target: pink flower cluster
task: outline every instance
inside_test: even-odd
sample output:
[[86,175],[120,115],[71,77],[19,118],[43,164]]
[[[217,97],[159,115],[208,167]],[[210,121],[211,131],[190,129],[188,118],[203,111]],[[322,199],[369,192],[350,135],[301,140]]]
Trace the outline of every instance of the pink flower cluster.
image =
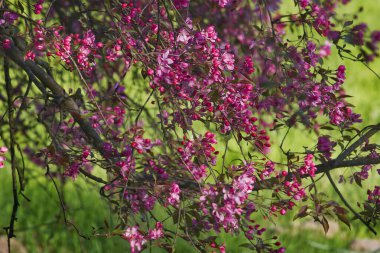
[[[81,37],[79,34],[71,34],[64,37],[62,34],[64,27],[62,26],[47,28],[42,27],[42,21],[38,21],[40,25],[34,28],[35,35],[34,40],[34,46],[33,50],[27,52],[25,59],[33,60],[37,56],[41,56],[45,54],[50,57],[57,56],[71,68],[77,67],[82,71],[89,75],[91,75],[95,68],[95,58],[100,57],[99,52],[102,48],[103,44],[95,41],[95,36],[91,30],[86,31]],[[48,34],[52,34],[54,37],[47,40]]]
[[90,157],[91,151],[88,149],[90,148],[85,147],[81,155],[77,160],[70,163],[65,172],[65,175],[73,178],[74,180],[80,173],[80,169],[82,168],[86,170],[91,171],[92,170],[92,166],[88,159],[89,155]]
[[190,0],[174,0],[173,2],[176,8],[179,9],[187,8],[189,5]]
[[367,191],[368,199],[369,202],[375,204],[376,206],[380,206],[380,186],[375,186],[373,190],[369,190]]
[[3,14],[2,18],[0,20],[0,26],[5,26],[12,25],[19,17],[19,15],[15,13],[7,11],[6,10]]
[[[209,231],[243,232],[248,239],[258,243],[255,247],[266,252],[281,252],[285,250],[277,240],[272,244],[261,238],[266,229],[252,219],[261,213],[272,216],[285,215],[301,200],[308,200],[307,191],[303,185],[305,178],[314,177],[317,171],[313,155],[306,152],[302,165],[297,165],[299,156],[286,155],[287,163],[276,163],[268,158],[271,146],[269,131],[279,128],[297,128],[301,125],[305,133],[322,130],[321,125],[349,132],[352,124],[361,121],[345,100],[343,85],[346,79],[346,66],[340,65],[337,69],[326,66],[324,62],[334,52],[331,47],[336,46],[341,54],[349,51],[338,44],[343,41],[359,47],[363,55],[359,60],[369,60],[378,54],[379,32],[368,33],[368,28],[362,24],[352,26],[333,17],[341,4],[347,4],[347,0],[323,1],[297,0],[300,13],[284,15],[280,0],[268,0],[258,4],[248,1],[212,0],[208,2],[192,0],[154,1],[117,1],[105,6],[101,1],[91,1],[91,16],[67,27],[62,22],[52,23],[58,15],[53,6],[45,20],[42,16],[44,1],[37,0],[34,5],[34,11],[40,19],[29,24],[34,28],[24,37],[30,42],[24,58],[39,64],[39,58],[45,61],[64,64],[62,70],[75,71],[75,86],[81,85],[86,94],[81,98],[69,91],[64,99],[73,99],[81,109],[70,116],[63,111],[60,123],[55,123],[63,103],[54,97],[44,103],[35,101],[37,112],[43,122],[52,122],[49,130],[54,133],[60,149],[44,148],[39,151],[25,149],[30,159],[41,166],[47,166],[43,158],[48,157],[50,162],[65,168],[65,176],[75,178],[82,173],[101,184],[101,194],[120,203],[121,226],[127,226],[122,237],[129,241],[132,252],[142,251],[149,241],[164,237],[163,224],[158,221],[153,229],[142,225],[141,217],[151,219],[151,211],[158,207],[166,211],[170,218],[176,212],[173,222],[182,230],[186,227],[186,238],[198,237]],[[318,138],[316,153],[330,160],[336,144],[327,136],[323,135]],[[0,21],[1,30],[8,31],[21,16],[5,10]],[[8,50],[16,40],[13,34],[2,34],[0,40],[1,47]],[[99,178],[89,175],[93,164],[107,171],[107,177]],[[268,190],[274,197],[268,204],[253,191]],[[354,178],[368,179],[371,166],[366,165]],[[294,38],[286,32],[305,28],[303,36]],[[233,146],[239,147],[237,159],[231,161]],[[78,12],[73,6],[67,5],[67,16]],[[315,31],[329,40],[324,42],[313,37]],[[212,240],[205,243],[217,251],[218,245]],[[0,152],[0,167],[4,166],[4,150]],[[226,156],[218,152],[218,145],[225,147]],[[373,199],[378,195],[377,188],[368,195]],[[88,123],[89,129],[77,123]],[[263,29],[262,24],[272,24]],[[223,244],[218,250],[225,251]]]
[[299,200],[303,199],[306,195],[305,189],[302,186],[297,180],[292,180],[294,181],[285,181],[284,184],[284,191],[288,197],[289,196],[293,198],[293,199],[298,201]]
[[325,45],[320,46],[319,51],[319,56],[323,58],[325,58],[331,55],[331,47],[332,45],[327,39],[324,44]]
[[38,0],[36,4],[34,4],[34,13],[37,14],[41,14],[42,10],[43,10],[43,6],[42,5],[44,2],[44,0]]
[[[0,18],[0,27],[4,26],[4,27],[12,25],[19,17],[19,15],[15,13],[7,11],[6,10],[3,14],[2,18]],[[11,39],[7,37],[2,38],[1,36],[0,39],[0,46],[5,49],[9,49],[11,46]]]
[[129,241],[130,245],[130,249],[132,253],[139,252],[141,251],[143,246],[146,242],[146,240],[144,236],[140,233],[138,226],[134,226],[132,227],[128,227],[125,231],[122,236],[125,240]]
[[128,202],[133,213],[137,213],[140,211],[149,211],[153,210],[157,200],[156,197],[152,196],[145,191],[141,190],[137,192],[130,191],[132,192],[125,191],[125,198]]
[[[207,169],[208,165],[216,165],[216,157],[219,152],[214,150],[216,149],[212,146],[217,143],[214,134],[210,132],[206,132],[204,137],[200,137],[194,140],[189,140],[185,137],[180,146],[177,150],[180,156],[179,164],[186,170],[188,170],[194,178],[195,180],[199,180],[204,179],[207,175]],[[204,157],[205,161],[198,160],[199,157]]]
[[160,145],[160,141],[158,139],[156,142],[152,142],[151,139],[145,139],[141,136],[136,136],[131,144],[131,147],[135,149],[138,153],[143,154],[141,153],[146,152],[156,145]]
[[225,7],[229,4],[230,0],[213,0],[217,2],[218,2],[219,6],[223,8],[224,7]]
[[309,175],[312,177],[314,177],[317,170],[313,161],[314,157],[312,154],[307,154],[304,160],[304,165],[298,169],[300,175]]
[[300,0],[299,3],[300,7],[304,9],[310,4],[310,0]]
[[0,168],[4,168],[4,162],[6,159],[4,156],[7,151],[8,151],[7,147],[3,146],[1,146],[0,149]]
[[246,165],[237,167],[230,168],[235,171],[242,171],[242,173],[234,178],[231,185],[225,185],[222,189],[220,194],[220,190],[212,186],[203,187],[199,203],[202,213],[205,215],[202,221],[196,221],[201,222],[202,226],[212,228],[216,231],[219,231],[221,227],[226,231],[230,231],[237,230],[239,226],[239,220],[244,213],[249,222],[250,220],[250,215],[255,209],[254,205],[248,200],[248,196],[252,192],[255,182],[254,169],[251,163]]
[[126,228],[126,229],[122,235],[123,236],[121,237],[130,242],[130,249],[132,253],[139,252],[143,249],[143,245],[147,243],[147,241],[151,240],[155,240],[160,238],[164,236],[163,228],[161,223],[157,222],[155,226],[155,228],[149,230],[147,234],[145,236],[139,231],[139,227],[137,226],[130,227]]
[[368,179],[369,175],[369,171],[371,170],[373,166],[371,165],[366,165],[362,166],[362,167],[360,172],[355,172],[355,175],[359,176],[361,180],[365,180]]
[[312,7],[312,11],[313,15],[315,18],[313,25],[317,32],[318,32],[323,36],[327,36],[328,32],[330,31],[331,23],[329,20],[329,16],[330,16],[328,12],[326,12],[326,9],[321,6],[316,5],[318,4],[313,4]]
[[331,141],[330,140],[329,136],[321,136],[318,138],[318,142],[317,147],[318,151],[322,153],[327,159],[330,159],[333,151],[334,151],[334,145],[335,147],[336,143]]
[[180,195],[181,191],[179,185],[175,183],[173,183],[170,187],[170,193],[168,198],[167,199],[167,204],[173,206],[178,206],[180,202]]

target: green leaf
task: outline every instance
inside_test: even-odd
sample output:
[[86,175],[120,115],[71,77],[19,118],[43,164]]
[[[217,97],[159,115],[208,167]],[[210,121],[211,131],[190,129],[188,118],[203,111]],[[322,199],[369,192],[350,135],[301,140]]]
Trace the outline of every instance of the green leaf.
[[330,130],[334,130],[334,128],[330,126],[323,126],[319,129],[329,130],[332,131]]
[[340,99],[343,98],[350,98],[354,96],[346,95],[341,95],[337,97]]
[[260,87],[268,89],[271,89],[280,87],[280,83],[279,83],[272,81],[267,81],[262,83],[261,82]]
[[209,93],[210,101],[213,102],[217,102],[219,100],[220,96],[219,91],[215,89],[214,91],[213,89],[213,91]]
[[308,215],[307,210],[308,210],[308,206],[306,205],[305,205],[301,207],[298,213],[298,215],[297,213],[293,219],[293,221],[299,218],[302,218]]
[[353,177],[356,184],[360,186],[361,188],[362,186],[362,182],[361,184],[362,179],[358,175],[357,173],[354,173]]
[[352,25],[353,23],[353,21],[347,21],[344,23],[344,27],[347,27]]
[[329,224],[326,218],[324,217],[323,216],[322,221],[320,221],[322,225],[325,232],[326,234],[328,232],[329,228]]
[[269,130],[272,131],[273,131],[280,128],[284,126],[286,124],[281,123],[280,124],[276,124],[272,129]]
[[186,214],[185,219],[185,220],[187,227],[191,227],[193,225],[192,221],[192,217],[190,215]]
[[253,250],[255,250],[255,248],[252,244],[248,243],[243,243],[245,244],[240,244],[239,247],[246,248]]
[[351,229],[350,222],[346,214],[338,213],[336,213],[337,218],[349,227],[350,231]]
[[112,234],[117,235],[122,235],[125,231],[120,229],[116,229],[112,231]]
[[205,239],[201,241],[203,242],[210,243],[211,242],[215,242],[215,241],[217,238],[217,236],[210,236]]
[[174,224],[178,224],[179,220],[178,217],[179,219],[179,211],[177,208],[172,215],[173,222]]
[[107,220],[108,219],[104,219],[104,223],[106,228],[109,229],[109,224]]

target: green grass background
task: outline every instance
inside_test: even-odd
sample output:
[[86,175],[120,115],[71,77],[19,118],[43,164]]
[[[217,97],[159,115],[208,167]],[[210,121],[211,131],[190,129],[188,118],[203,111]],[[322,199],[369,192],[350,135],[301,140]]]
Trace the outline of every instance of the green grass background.
[[[21,198],[21,206],[19,210],[16,226],[17,239],[23,243],[29,252],[95,252],[129,252],[128,243],[118,237],[108,238],[95,237],[90,240],[82,239],[77,233],[74,228],[63,223],[60,203],[52,182],[43,176],[45,171],[28,164],[27,168],[38,180],[31,180],[25,191],[31,202]],[[353,239],[360,238],[376,238],[359,223],[354,221],[350,230],[345,226],[340,224],[339,231],[331,237],[326,237],[322,230],[302,230],[303,221],[292,222],[293,213],[276,220],[276,226],[266,220],[267,226],[273,231],[279,232],[280,240],[287,249],[287,252],[305,252],[309,253],[318,252],[350,252],[349,247]],[[91,235],[94,229],[106,226],[104,220],[112,220],[109,208],[105,201],[100,199],[97,186],[84,183],[84,179],[79,179],[74,183],[68,183],[61,189],[68,204],[67,213],[68,219],[76,225],[80,232],[86,235]],[[345,86],[348,94],[355,96],[348,101],[356,106],[355,111],[361,114],[364,121],[361,126],[380,122],[380,81],[362,64],[349,61],[344,61],[338,57],[333,57],[329,62],[332,68],[344,63],[347,68],[347,79]],[[11,176],[8,169],[0,169],[0,228],[8,225],[12,208]],[[362,4],[366,9],[362,12],[358,19],[368,23],[371,29],[380,29],[380,0],[355,1],[340,11],[354,12]],[[243,237],[238,235],[234,236],[221,234],[218,241],[226,243],[227,252],[250,252],[243,248],[239,248],[239,244],[244,243]],[[366,194],[364,188],[361,190],[348,184],[341,186],[342,192],[352,200],[363,198]],[[286,147],[299,147],[308,143],[308,139],[303,137],[302,132],[290,132]],[[193,252],[185,241],[177,240],[176,252]],[[380,74],[380,60],[370,65],[376,72]],[[379,181],[379,176],[375,175],[365,186],[374,184]],[[326,193],[338,200],[337,196],[326,186]],[[272,141],[279,141],[275,136],[281,136],[281,133],[273,133]],[[163,252],[158,249],[151,252]],[[0,235],[5,235],[2,229]],[[380,226],[376,228],[380,233]]]

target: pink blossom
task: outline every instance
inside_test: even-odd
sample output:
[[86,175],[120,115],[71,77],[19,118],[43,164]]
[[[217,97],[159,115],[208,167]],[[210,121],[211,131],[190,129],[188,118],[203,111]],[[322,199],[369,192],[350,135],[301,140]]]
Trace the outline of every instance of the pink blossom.
[[228,53],[224,53],[223,55],[222,53],[222,61],[223,61],[225,65],[228,70],[233,70],[234,68],[234,64],[235,60],[233,55]]
[[368,198],[368,202],[369,202],[376,205],[376,207],[377,209],[380,205],[380,186],[375,186],[373,190],[368,190],[367,192]]
[[173,0],[173,2],[176,8],[180,9],[185,8],[187,8],[189,5],[190,0]]
[[128,227],[123,234],[122,237],[128,241],[129,241],[130,245],[130,249],[132,253],[139,252],[141,251],[143,246],[146,242],[146,240],[143,235],[139,232],[139,228],[138,226],[134,226],[132,227]]
[[25,60],[29,60],[34,61],[34,60],[36,56],[34,52],[30,51],[28,51],[25,56]]
[[224,7],[231,1],[229,0],[216,0],[214,1],[218,1],[218,3],[220,7]]
[[367,29],[367,25],[365,23],[361,23],[361,24],[355,26],[351,29],[350,36],[350,42],[355,45],[363,45],[364,43],[364,35]]
[[160,143],[155,142],[151,142],[153,141],[149,139],[145,139],[141,136],[136,136],[131,144],[132,147],[137,150],[138,154],[139,152],[140,154],[149,150],[154,146]]
[[331,142],[329,136],[320,136],[318,139],[317,149],[324,154],[326,158],[330,159],[331,158],[331,154],[334,150],[333,148],[336,144],[335,142]]
[[1,146],[0,149],[0,155],[2,155],[6,153],[7,151],[8,153],[8,148],[4,146]]
[[161,223],[159,222],[157,222],[154,229],[149,230],[148,234],[148,238],[151,240],[155,240],[160,238],[164,236],[163,227]]
[[5,49],[10,49],[11,47],[11,40],[9,39],[4,39],[2,43],[2,47]]
[[95,36],[91,30],[87,30],[89,31],[86,31],[84,35],[82,41],[81,39],[82,44],[86,46],[91,48],[94,47],[95,47]]
[[188,43],[191,38],[190,34],[189,33],[186,29],[182,29],[179,33],[177,38],[177,42],[180,42],[186,45],[187,43],[188,45]]
[[302,175],[306,175],[308,174],[312,177],[314,177],[317,170],[313,161],[314,157],[312,154],[307,154],[304,160],[304,166],[303,166],[299,169],[299,173]]
[[170,194],[167,200],[167,202],[169,205],[176,206],[180,203],[180,193],[181,191],[179,187],[176,183],[173,183],[170,187]]
[[0,20],[0,25],[11,25],[17,20],[19,16],[15,13],[7,11],[6,10],[3,14],[3,18],[1,19]]
[[205,31],[203,31],[204,36],[205,34],[206,39],[210,40],[210,42],[215,42],[217,39],[217,34],[215,30],[215,27],[214,26],[210,26],[208,27],[207,27]]
[[307,7],[310,2],[310,0],[300,0],[299,3],[300,7],[304,9],[305,8]]
[[321,46],[319,50],[319,54],[322,58],[327,57],[330,55],[331,55],[331,46],[332,44],[328,41],[326,40],[323,46]]
[[44,0],[38,0],[36,4],[34,4],[34,13],[37,14],[41,14],[42,10],[43,10],[43,6],[42,5],[44,2]]
[[0,149],[0,168],[3,168],[4,166],[4,162],[6,159],[4,156],[7,151],[8,151],[7,147],[3,146],[1,146]]

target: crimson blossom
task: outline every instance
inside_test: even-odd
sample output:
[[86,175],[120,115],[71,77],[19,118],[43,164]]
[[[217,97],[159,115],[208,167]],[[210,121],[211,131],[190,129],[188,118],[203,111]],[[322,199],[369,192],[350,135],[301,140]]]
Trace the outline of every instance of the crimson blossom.
[[[0,121],[0,169],[11,171],[13,183],[13,209],[6,232],[9,238],[14,237],[20,199],[23,195],[25,181],[24,158],[45,169],[46,176],[53,180],[77,182],[80,177],[97,184],[101,198],[107,200],[118,219],[118,224],[104,231],[95,231],[93,235],[118,236],[129,243],[131,252],[139,252],[151,246],[173,251],[177,238],[185,239],[195,250],[202,252],[226,252],[226,245],[218,238],[218,233],[244,234],[248,242],[242,246],[258,252],[284,252],[286,246],[281,245],[277,236],[267,231],[268,223],[256,221],[289,214],[296,209],[296,218],[312,217],[328,231],[328,219],[338,219],[349,226],[352,216],[373,232],[380,215],[380,185],[368,189],[368,199],[358,200],[361,206],[351,206],[339,190],[333,172],[349,166],[351,173],[341,174],[340,182],[354,182],[361,186],[363,181],[379,173],[371,171],[380,161],[378,146],[369,140],[380,130],[380,122],[358,130],[358,124],[362,119],[348,102],[344,87],[347,71],[344,65],[332,66],[326,62],[332,54],[367,65],[379,55],[380,31],[371,31],[367,25],[356,20],[356,15],[344,15],[338,10],[350,0],[145,0],[75,1],[71,0],[25,1],[0,1],[0,55],[3,62],[0,95],[2,114]],[[307,147],[284,148],[289,131],[298,131],[311,140]],[[339,199],[327,199],[318,193],[319,180],[329,180],[331,188],[338,192]]]

